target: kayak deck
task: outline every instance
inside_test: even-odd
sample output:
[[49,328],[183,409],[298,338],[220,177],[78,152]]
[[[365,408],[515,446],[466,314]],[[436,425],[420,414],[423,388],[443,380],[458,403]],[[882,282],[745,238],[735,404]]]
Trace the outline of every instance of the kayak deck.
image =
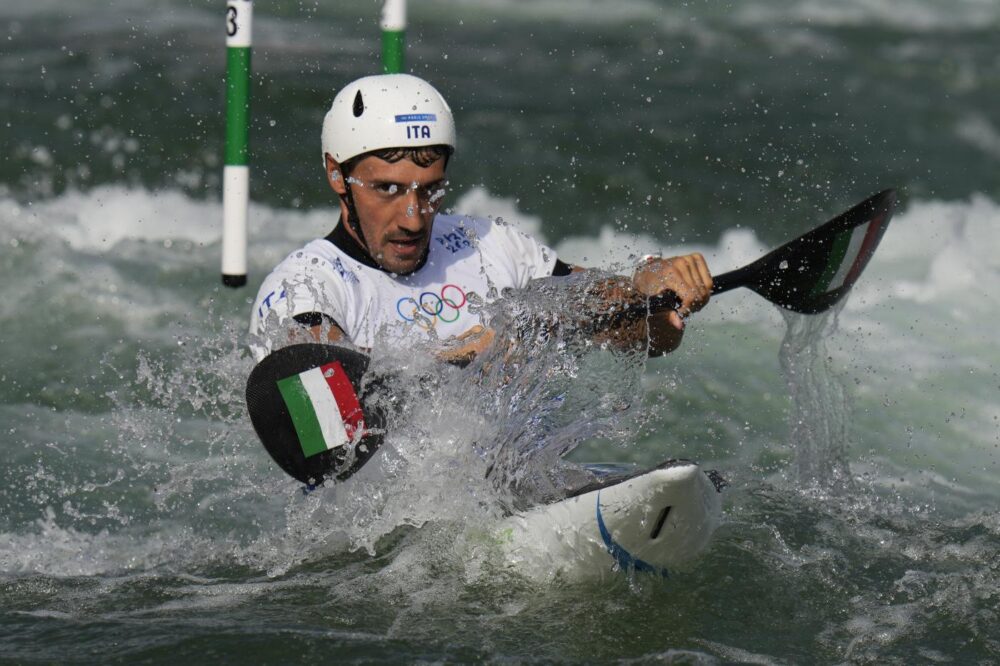
[[580,578],[602,577],[616,570],[629,570],[665,575],[672,569],[697,557],[707,546],[721,516],[720,490],[724,483],[716,473],[706,473],[694,462],[670,460],[652,469],[633,471],[614,466],[588,465],[595,480],[575,490],[565,499],[515,514],[502,521],[498,533],[507,564],[532,577],[550,577],[558,575]]

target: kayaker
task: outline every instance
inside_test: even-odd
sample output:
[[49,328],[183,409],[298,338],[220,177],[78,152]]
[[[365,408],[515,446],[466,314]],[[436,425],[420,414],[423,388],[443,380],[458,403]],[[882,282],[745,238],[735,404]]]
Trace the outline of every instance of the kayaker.
[[[427,82],[409,74],[368,76],[346,85],[335,97],[322,126],[322,157],[327,182],[339,200],[340,220],[329,235],[292,252],[265,278],[253,305],[250,336],[252,350],[258,361],[273,349],[292,342],[347,340],[361,348],[371,349],[379,338],[398,343],[430,335],[443,343],[438,354],[447,361],[467,361],[488,347],[494,337],[470,303],[496,301],[506,288],[524,288],[531,280],[585,270],[560,261],[553,250],[507,224],[484,219],[439,213],[447,188],[446,172],[457,142],[452,112],[442,96]],[[703,257],[698,254],[647,260],[628,281],[611,286],[648,297],[670,289],[682,300],[679,308],[633,321],[627,334],[647,341],[650,355],[669,353],[681,343],[685,316],[702,308],[709,300],[713,280]]]

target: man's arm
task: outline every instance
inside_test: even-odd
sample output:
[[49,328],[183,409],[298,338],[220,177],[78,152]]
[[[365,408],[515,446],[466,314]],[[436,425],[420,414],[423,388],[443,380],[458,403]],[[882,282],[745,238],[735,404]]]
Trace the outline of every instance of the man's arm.
[[[648,345],[648,356],[660,356],[674,351],[682,342],[685,327],[684,319],[692,313],[702,309],[709,300],[713,282],[703,255],[696,253],[667,259],[653,258],[637,269],[632,279],[622,278],[608,280],[600,285],[599,298],[609,305],[617,306],[640,299],[644,300],[668,290],[676,294],[681,302],[677,309],[657,313],[627,321],[620,325],[612,326],[598,334],[597,339],[621,346]],[[495,338],[494,330],[477,325],[462,335],[437,354],[440,359],[456,363],[468,363],[490,346]],[[562,274],[581,272],[588,268],[563,264],[567,268]]]
[[[601,334],[600,338],[620,345],[643,344],[648,340],[648,353],[651,357],[664,355],[673,351],[681,344],[685,328],[684,319],[692,313],[702,309],[709,300],[713,283],[711,275],[703,256],[698,253],[670,258],[651,258],[636,270],[631,280],[625,278],[609,280],[604,284],[601,296],[608,304],[621,304],[633,301],[638,297],[645,299],[670,291],[676,294],[681,302],[677,309],[655,313],[609,329]],[[584,271],[589,269],[572,265],[572,272]]]
[[[701,309],[709,302],[713,281],[703,255],[696,253],[666,259],[653,258],[638,268],[630,282],[626,279],[609,281],[604,287],[603,297],[610,303],[620,304],[635,298],[637,292],[643,298],[649,298],[668,290],[674,292],[682,302],[677,309],[652,314],[600,334],[603,338],[622,345],[645,343],[647,339],[649,356],[660,356],[674,351],[682,342],[685,327],[684,318]],[[461,364],[469,362],[488,348],[496,338],[494,330],[477,325],[458,337],[455,342],[438,351],[438,357],[443,361]],[[295,316],[300,325],[289,333],[292,342],[338,342],[347,338],[344,332],[330,317],[316,313]],[[589,270],[583,267],[567,265],[570,271],[577,272]]]
[[346,335],[334,319],[328,315],[317,312],[309,312],[293,316],[298,325],[289,329],[288,334],[290,343],[335,343],[346,339]]

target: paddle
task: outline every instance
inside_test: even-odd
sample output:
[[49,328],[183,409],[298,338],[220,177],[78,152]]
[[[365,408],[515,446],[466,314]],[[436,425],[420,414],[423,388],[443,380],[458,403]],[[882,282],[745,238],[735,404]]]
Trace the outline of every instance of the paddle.
[[[803,314],[818,314],[830,308],[844,297],[855,283],[873,255],[892,217],[896,201],[896,190],[888,189],[873,196],[806,234],[787,243],[747,266],[713,277],[713,294],[720,294],[739,287],[749,288],[776,305]],[[676,308],[676,296],[667,292],[650,299],[649,309],[654,312]]]
[[[345,480],[365,463],[381,444],[386,420],[384,406],[377,398],[386,378],[367,376],[368,360],[363,354],[333,345],[301,344],[278,349],[260,362],[249,375],[246,392],[248,409],[256,433],[274,460],[290,475],[311,487],[327,479]],[[812,231],[780,247],[748,266],[714,277],[714,295],[739,287],[749,288],[775,304],[799,313],[817,314],[831,307],[847,294],[869,262],[893,214],[896,198],[894,190],[886,190],[868,199]],[[613,325],[621,320],[677,307],[676,295],[667,293],[651,298],[648,305],[625,307],[613,315],[601,317],[601,326]]]
[[339,346],[316,344],[298,344],[276,350],[263,359],[251,372],[247,380],[246,398],[249,415],[258,437],[274,460],[286,473],[309,486],[317,485],[327,478],[346,479],[364,464],[380,445],[385,422],[383,410],[371,396],[380,386],[378,379],[366,377],[369,361],[365,355]]

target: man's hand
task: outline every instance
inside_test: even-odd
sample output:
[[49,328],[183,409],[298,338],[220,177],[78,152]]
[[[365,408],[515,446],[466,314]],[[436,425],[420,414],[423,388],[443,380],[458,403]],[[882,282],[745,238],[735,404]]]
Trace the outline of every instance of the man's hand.
[[713,280],[704,258],[700,253],[670,258],[651,258],[637,269],[633,277],[635,288],[649,298],[669,290],[677,295],[681,303],[675,310],[668,313],[667,318],[671,326],[681,332],[684,327],[683,319],[703,308],[710,299]]
[[447,342],[445,348],[437,354],[439,359],[448,362],[462,365],[470,362],[488,348],[493,342],[495,338],[495,332],[480,325],[476,325],[455,338]]
[[651,357],[673,352],[681,343],[685,326],[684,318],[704,307],[710,299],[713,281],[703,256],[698,253],[665,259],[653,257],[637,269],[633,277],[633,286],[646,297],[656,296],[668,290],[676,294],[681,304],[674,310],[651,314],[646,320],[646,331],[649,343],[648,352]]

